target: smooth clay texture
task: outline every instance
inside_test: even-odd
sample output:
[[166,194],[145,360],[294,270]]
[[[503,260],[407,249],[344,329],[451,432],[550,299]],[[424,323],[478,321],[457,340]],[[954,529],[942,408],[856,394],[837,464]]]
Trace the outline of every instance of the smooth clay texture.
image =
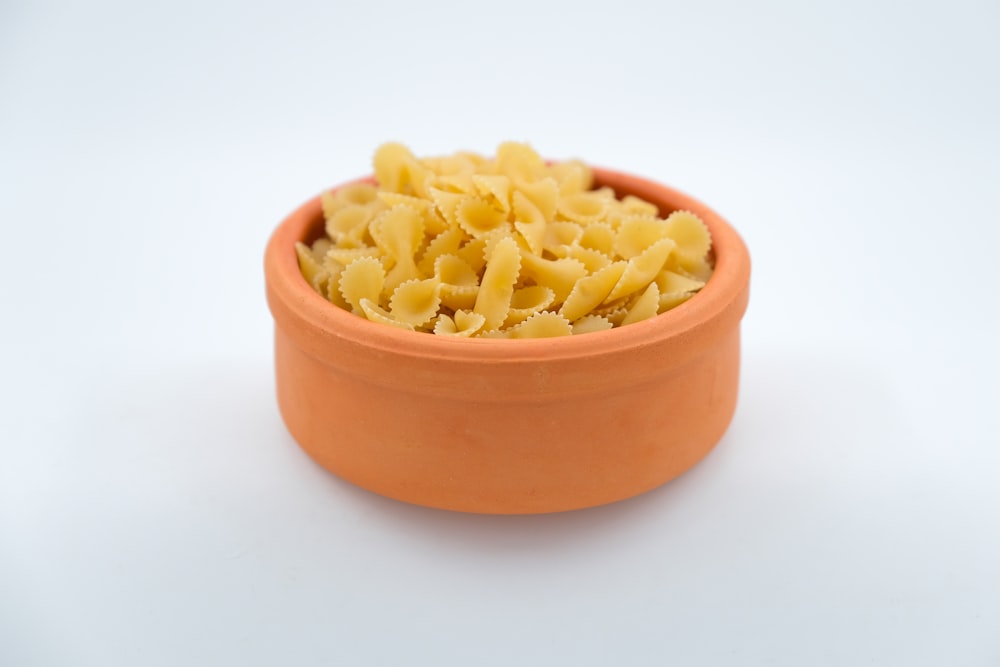
[[674,210],[691,210],[708,225],[713,241],[716,270],[702,291],[675,309],[624,328],[571,337],[529,340],[453,339],[400,330],[364,319],[331,305],[303,279],[296,260],[295,242],[310,242],[322,233],[323,219],[318,196],[298,209],[277,228],[267,247],[265,264],[268,301],[276,324],[275,343],[278,405],[290,433],[311,457],[338,476],[374,492],[411,503],[458,511],[503,514],[555,512],[599,505],[638,495],[678,476],[706,456],[726,431],[735,409],[739,377],[739,324],[748,303],[750,259],[742,239],[720,216],[700,202],[670,188],[627,174],[594,168],[596,184],[611,186],[620,197],[630,193],[657,204],[664,215]]

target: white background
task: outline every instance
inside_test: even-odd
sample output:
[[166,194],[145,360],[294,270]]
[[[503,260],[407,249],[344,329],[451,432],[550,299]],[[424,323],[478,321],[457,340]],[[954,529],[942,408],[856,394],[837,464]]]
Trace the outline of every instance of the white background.
[[[325,2],[321,3],[84,2],[63,4],[2,0],[0,10],[0,665],[1000,665],[1000,318],[1000,202],[1000,6],[996,3],[808,2],[544,3]],[[741,401],[731,430],[710,457],[680,480],[632,501],[588,511],[526,518],[460,515],[403,505],[354,488],[321,470],[298,449],[280,422],[273,395],[271,325],[263,294],[262,255],[269,233],[285,214],[322,188],[367,172],[374,147],[394,138],[421,154],[492,149],[504,139],[528,140],[547,157],[577,157],[670,183],[708,202],[742,231],[755,261],[751,305],[746,317]]]

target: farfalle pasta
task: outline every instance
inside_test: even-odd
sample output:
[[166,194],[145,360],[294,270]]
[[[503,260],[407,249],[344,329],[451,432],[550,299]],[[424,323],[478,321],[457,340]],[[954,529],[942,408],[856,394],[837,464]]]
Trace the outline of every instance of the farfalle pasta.
[[493,158],[467,153],[420,159],[399,143],[386,143],[377,150],[373,160],[375,183],[354,183],[322,195],[326,235],[309,245],[300,243],[295,247],[304,280],[334,305],[369,320],[407,330],[451,337],[530,338],[576,335],[604,331],[654,317],[686,301],[704,286],[712,274],[711,237],[705,224],[691,211],[675,211],[663,218],[655,205],[629,194],[619,200],[609,188],[594,189],[591,170],[576,160],[548,164],[527,144],[508,142],[501,145]]

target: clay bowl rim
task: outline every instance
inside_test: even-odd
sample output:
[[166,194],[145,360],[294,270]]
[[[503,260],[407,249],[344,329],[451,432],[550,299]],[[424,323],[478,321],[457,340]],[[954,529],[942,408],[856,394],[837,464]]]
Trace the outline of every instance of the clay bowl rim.
[[[319,194],[308,200],[284,219],[272,234],[265,252],[266,284],[272,311],[279,326],[281,318],[275,308],[276,301],[308,328],[359,346],[391,354],[450,362],[520,363],[543,359],[551,361],[588,358],[688,337],[725,315],[748,288],[750,269],[749,253],[741,237],[721,216],[702,202],[679,190],[632,174],[591,165],[596,187],[610,186],[619,197],[631,193],[656,204],[662,211],[687,210],[699,215],[709,228],[716,265],[713,274],[702,289],[686,302],[662,314],[624,327],[576,336],[534,339],[490,339],[435,336],[429,333],[407,331],[369,320],[337,307],[313,289],[300,273],[294,242],[311,240],[322,217]],[[357,182],[372,181],[369,176],[335,185],[332,190]],[[737,326],[742,316],[742,308],[736,319]]]

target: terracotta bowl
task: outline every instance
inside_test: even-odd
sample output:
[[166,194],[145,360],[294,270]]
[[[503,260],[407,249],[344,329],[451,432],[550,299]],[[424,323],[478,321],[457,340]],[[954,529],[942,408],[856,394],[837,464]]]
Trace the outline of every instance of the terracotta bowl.
[[737,402],[741,320],[748,302],[750,259],[742,239],[719,215],[697,200],[657,183],[610,170],[594,169],[597,184],[611,186],[619,196],[634,194],[658,205],[663,215],[679,208],[693,211],[707,223],[712,235],[717,269],[701,292],[671,311],[627,327],[573,337],[529,340],[456,339],[406,331],[369,321],[333,306],[311,288],[299,273],[294,242],[315,240],[323,231],[320,198],[313,198],[288,217],[272,235],[265,256],[267,298],[274,318],[278,407],[290,432],[311,458],[340,477],[379,494],[415,504],[466,512],[509,514],[553,512],[606,504],[640,494],[680,475],[708,454],[727,430]]

